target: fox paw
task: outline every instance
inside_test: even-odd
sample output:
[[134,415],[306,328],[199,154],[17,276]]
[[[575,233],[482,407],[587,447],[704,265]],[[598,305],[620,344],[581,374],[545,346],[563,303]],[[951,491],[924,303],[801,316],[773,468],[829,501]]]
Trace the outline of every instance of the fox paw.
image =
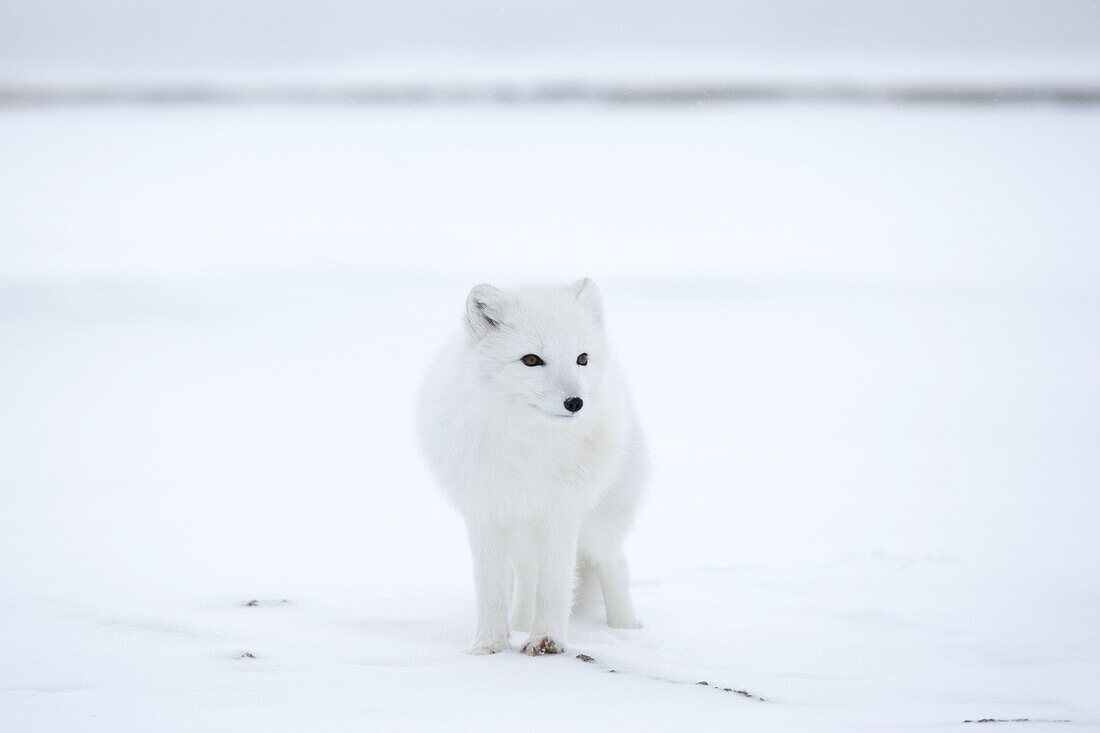
[[559,654],[565,651],[564,645],[557,642],[549,636],[533,636],[526,641],[520,651],[530,656],[538,656],[546,654]]
[[471,643],[467,650],[470,655],[486,655],[496,653],[510,649],[511,645],[508,639],[491,640],[489,641],[478,639]]

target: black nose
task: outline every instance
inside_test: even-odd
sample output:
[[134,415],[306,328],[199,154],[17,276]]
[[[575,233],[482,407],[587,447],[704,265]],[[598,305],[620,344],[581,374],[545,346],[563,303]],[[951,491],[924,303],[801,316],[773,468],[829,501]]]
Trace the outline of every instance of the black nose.
[[570,397],[564,401],[564,406],[569,412],[574,413],[580,410],[583,405],[583,400],[578,397]]

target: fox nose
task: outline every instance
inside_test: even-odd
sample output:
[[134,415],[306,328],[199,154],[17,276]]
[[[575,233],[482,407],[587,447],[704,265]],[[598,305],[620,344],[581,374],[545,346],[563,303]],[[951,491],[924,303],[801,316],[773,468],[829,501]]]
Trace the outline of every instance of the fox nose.
[[564,402],[564,407],[571,413],[575,413],[581,409],[583,405],[583,400],[578,397],[569,397]]

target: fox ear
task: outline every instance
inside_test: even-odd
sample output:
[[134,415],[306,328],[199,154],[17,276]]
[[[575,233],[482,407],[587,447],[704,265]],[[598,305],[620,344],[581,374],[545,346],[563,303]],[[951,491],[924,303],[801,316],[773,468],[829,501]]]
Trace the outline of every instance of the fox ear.
[[480,284],[473,287],[468,296],[466,306],[466,321],[469,332],[474,339],[480,339],[492,330],[500,328],[507,314],[509,299],[502,291],[495,287],[487,284]]
[[570,285],[570,287],[578,301],[580,303],[589,310],[600,324],[603,320],[603,312],[602,297],[598,287],[594,281],[590,278],[584,278]]

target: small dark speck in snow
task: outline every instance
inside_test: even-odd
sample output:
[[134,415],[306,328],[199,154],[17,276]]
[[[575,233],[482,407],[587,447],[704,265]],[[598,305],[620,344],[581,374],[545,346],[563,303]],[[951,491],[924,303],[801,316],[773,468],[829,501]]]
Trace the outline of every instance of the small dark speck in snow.
[[266,600],[262,601],[254,598],[242,604],[247,607],[255,607],[263,605],[282,605],[291,603],[288,599],[270,600]]
[[709,686],[709,683],[706,681],[700,681],[696,682],[696,685]]
[[246,651],[240,655],[240,658],[245,659],[255,659],[256,657],[254,654],[248,651]]
[[586,654],[581,653],[576,655],[576,658],[583,662],[587,663],[591,663],[595,661],[594,658]]

